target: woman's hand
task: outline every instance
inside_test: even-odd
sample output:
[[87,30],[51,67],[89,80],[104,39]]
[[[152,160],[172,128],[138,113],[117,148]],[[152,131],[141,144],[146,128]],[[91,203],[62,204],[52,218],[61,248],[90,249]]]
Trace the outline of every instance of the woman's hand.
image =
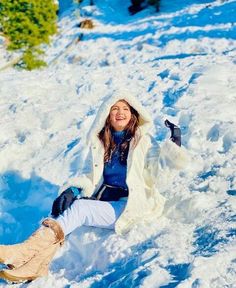
[[57,217],[64,212],[67,208],[71,206],[71,205],[80,193],[82,191],[78,188],[72,187],[70,187],[63,192],[55,199],[53,203],[51,215],[54,217]]
[[171,135],[170,139],[176,144],[179,146],[181,146],[181,131],[179,127],[172,123],[168,120],[166,119],[164,123],[165,123],[166,127],[168,127],[171,131]]

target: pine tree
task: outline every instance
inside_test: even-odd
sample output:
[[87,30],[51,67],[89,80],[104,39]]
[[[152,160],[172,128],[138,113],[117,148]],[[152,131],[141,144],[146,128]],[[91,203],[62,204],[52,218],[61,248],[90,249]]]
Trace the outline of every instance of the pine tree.
[[56,33],[57,29],[56,23],[57,19],[57,11],[58,7],[53,0],[0,0],[0,30],[7,39],[9,44],[8,47],[9,50],[22,50],[23,55],[19,65],[30,70],[45,65],[45,63],[37,58],[43,51],[38,46],[43,43],[49,44],[50,40],[50,36]]

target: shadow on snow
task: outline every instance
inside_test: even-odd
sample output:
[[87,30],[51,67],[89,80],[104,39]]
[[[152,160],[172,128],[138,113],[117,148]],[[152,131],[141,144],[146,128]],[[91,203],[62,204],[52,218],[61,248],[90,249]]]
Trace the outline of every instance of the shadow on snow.
[[41,219],[47,216],[50,211],[53,199],[56,197],[58,186],[51,183],[38,176],[33,172],[28,180],[23,178],[18,171],[6,171],[4,174],[0,175],[0,187],[1,191],[0,210],[1,214],[0,235],[0,244],[13,244],[25,240],[38,226]]
[[[154,265],[161,266],[162,269],[166,269],[169,273],[173,279],[167,284],[161,288],[175,287],[189,276],[189,270],[190,264],[188,263],[172,264],[162,267],[159,262],[159,254],[157,245],[154,240],[160,236],[158,234],[140,243],[129,248],[131,251],[130,255],[121,259],[119,259],[114,263],[111,264],[106,270],[102,272],[93,270],[89,273],[80,276],[80,282],[88,278],[93,277],[99,276],[100,279],[95,281],[90,287],[92,288],[105,287],[113,288],[117,287],[138,287],[143,282],[145,278],[152,274],[150,266],[151,267]],[[152,252],[145,255],[146,251]]]

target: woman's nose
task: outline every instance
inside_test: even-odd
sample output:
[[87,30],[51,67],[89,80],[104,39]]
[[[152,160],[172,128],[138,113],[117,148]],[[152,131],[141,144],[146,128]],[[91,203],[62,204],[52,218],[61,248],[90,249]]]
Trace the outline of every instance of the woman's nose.
[[118,114],[123,114],[125,112],[121,109],[118,109],[117,113],[118,111]]

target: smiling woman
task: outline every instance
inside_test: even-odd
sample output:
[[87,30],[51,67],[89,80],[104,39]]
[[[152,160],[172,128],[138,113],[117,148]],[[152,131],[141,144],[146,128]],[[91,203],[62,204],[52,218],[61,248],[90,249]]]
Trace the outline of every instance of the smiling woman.
[[[135,97],[131,96],[127,91],[118,91],[106,98],[100,108],[88,135],[88,142],[90,146],[85,169],[90,173],[83,174],[78,177],[70,179],[59,191],[62,192],[54,202],[51,217],[43,221],[42,225],[28,240],[20,244],[12,245],[0,245],[0,262],[4,263],[13,270],[4,270],[0,273],[0,277],[16,282],[31,280],[47,274],[49,264],[59,247],[63,244],[65,237],[79,227],[84,226],[90,226],[110,229],[114,229],[118,234],[123,234],[132,228],[134,224],[141,220],[156,219],[162,214],[165,200],[157,190],[158,168],[159,163],[170,163],[170,167],[181,168],[185,165],[184,151],[174,143],[174,138],[161,148],[159,146],[149,132],[152,125],[152,120],[148,112]],[[82,192],[78,198],[78,191]]]

